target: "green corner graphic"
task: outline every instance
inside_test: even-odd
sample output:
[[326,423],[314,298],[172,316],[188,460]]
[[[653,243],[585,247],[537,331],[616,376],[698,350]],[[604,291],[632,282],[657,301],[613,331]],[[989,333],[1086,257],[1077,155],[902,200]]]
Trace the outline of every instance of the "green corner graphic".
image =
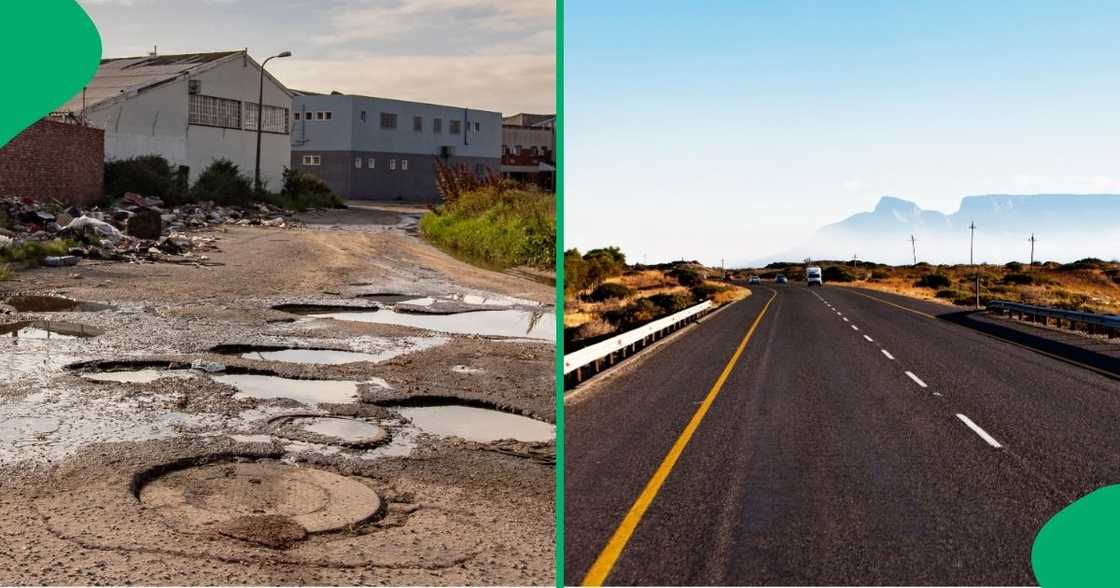
[[5,84],[10,85],[5,92],[5,109],[0,118],[0,148],[25,129],[66,102],[80,91],[96,72],[101,58],[101,40],[95,25],[75,0],[23,0],[4,3],[5,15],[0,21],[0,53],[10,57],[6,61]]
[[1111,485],[1093,491],[1060,511],[1043,526],[1036,537],[1032,551],[1032,566],[1036,579],[1043,588],[1055,588],[1089,586],[1120,586],[1120,485]]

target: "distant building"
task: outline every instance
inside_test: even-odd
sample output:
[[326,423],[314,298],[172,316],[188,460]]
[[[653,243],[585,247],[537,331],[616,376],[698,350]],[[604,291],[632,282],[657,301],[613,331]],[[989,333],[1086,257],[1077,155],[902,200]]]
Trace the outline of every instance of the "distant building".
[[547,189],[554,189],[556,165],[555,148],[555,115],[531,114],[522,113],[504,117],[502,135],[502,176],[521,181],[535,183]]
[[[86,119],[92,126],[105,130],[105,159],[118,159],[151,154],[162,155],[193,181],[215,158],[226,158],[236,163],[244,174],[251,177],[255,166],[257,106],[261,67],[244,51],[219,52],[104,59],[97,73],[87,86],[60,109]],[[266,72],[264,82],[261,158],[261,176],[274,191],[281,187],[283,169],[290,161],[289,123],[292,94],[286,87]]]
[[320,177],[338,194],[348,199],[369,200],[398,200],[424,202],[437,199],[436,159],[476,174],[500,173],[502,122],[500,113],[450,106],[445,106],[366,96],[296,92],[292,111],[291,167]]

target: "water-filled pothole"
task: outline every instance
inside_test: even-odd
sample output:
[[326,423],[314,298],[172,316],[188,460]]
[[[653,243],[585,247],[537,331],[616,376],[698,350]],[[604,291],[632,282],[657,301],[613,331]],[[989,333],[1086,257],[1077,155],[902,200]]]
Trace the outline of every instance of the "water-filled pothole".
[[233,386],[240,391],[234,395],[235,399],[251,398],[262,399],[290,399],[304,404],[333,403],[349,403],[357,400],[357,388],[360,382],[333,380],[302,380],[283,378],[276,376],[248,374],[211,375],[213,380]]
[[361,362],[381,362],[398,354],[394,351],[386,353],[368,353],[329,349],[229,344],[212,347],[211,352],[230,355],[237,355],[242,358],[255,360],[274,361],[289,363],[333,365]]
[[36,295],[16,295],[7,299],[3,302],[21,312],[39,312],[43,313],[56,312],[96,312],[113,308],[109,305],[82,301],[60,296]]
[[272,309],[293,314],[306,315],[311,315],[323,313],[340,312],[369,313],[375,312],[379,310],[379,306],[330,305],[332,304],[282,304],[273,306]]
[[389,438],[388,432],[382,427],[367,421],[351,417],[308,415],[286,415],[269,420],[270,427],[278,436],[297,441],[303,441],[356,448],[370,448],[384,444]]
[[381,499],[372,489],[358,481],[326,471],[271,462],[210,464],[172,471],[147,482],[139,489],[138,496],[142,503],[158,512],[172,527],[183,532],[206,533],[214,532],[271,547],[283,547],[310,534],[350,529],[371,520],[381,512]]
[[360,322],[401,325],[449,333],[555,340],[555,314],[548,312],[508,309],[464,312],[449,314],[420,313],[388,311],[382,312],[362,312],[336,311],[321,313],[310,313],[310,317]]
[[181,370],[176,371],[160,369],[142,369],[130,371],[85,372],[81,377],[90,380],[102,382],[137,383],[150,383],[162,378],[190,378],[194,375],[187,371]]
[[0,336],[7,336],[26,339],[58,339],[63,340],[94,337],[104,334],[102,330],[84,324],[54,321],[24,321],[15,323],[0,325]]
[[388,293],[368,293],[364,294],[358,294],[356,297],[374,301],[382,304],[391,305],[404,302],[422,299],[425,296],[410,294]]
[[526,442],[546,442],[555,439],[555,428],[552,424],[526,417],[490,409],[461,405],[442,405],[414,406],[389,406],[414,423],[417,428],[431,435],[450,437],[455,436],[474,441],[486,443],[506,439],[513,439]]

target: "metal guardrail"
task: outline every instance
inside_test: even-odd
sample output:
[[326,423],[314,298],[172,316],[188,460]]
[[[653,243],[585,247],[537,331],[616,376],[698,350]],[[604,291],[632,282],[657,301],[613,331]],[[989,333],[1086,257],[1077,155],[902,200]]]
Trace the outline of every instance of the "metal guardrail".
[[640,350],[686,325],[695,322],[714,307],[712,301],[705,301],[682,311],[656,320],[611,338],[589,346],[564,356],[565,389],[579,385],[588,375],[593,375]]
[[[987,308],[1007,315],[1013,319],[1017,313],[1019,319],[1029,318],[1033,322],[1050,325],[1052,320],[1059,329],[1066,323],[1071,330],[1083,330],[1091,334],[1103,334],[1111,338],[1120,337],[1120,315],[1104,315],[1016,303],[1007,301],[993,301],[988,303]],[[1078,324],[1083,325],[1083,329],[1077,329]]]

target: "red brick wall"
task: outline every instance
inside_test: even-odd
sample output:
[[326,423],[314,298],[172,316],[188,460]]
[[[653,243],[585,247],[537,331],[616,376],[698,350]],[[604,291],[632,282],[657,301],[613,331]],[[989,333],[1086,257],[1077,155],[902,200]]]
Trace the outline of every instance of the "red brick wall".
[[51,198],[71,204],[82,205],[100,197],[103,191],[104,155],[104,132],[99,129],[43,119],[33,125],[0,149],[0,196],[21,196],[41,200]]

